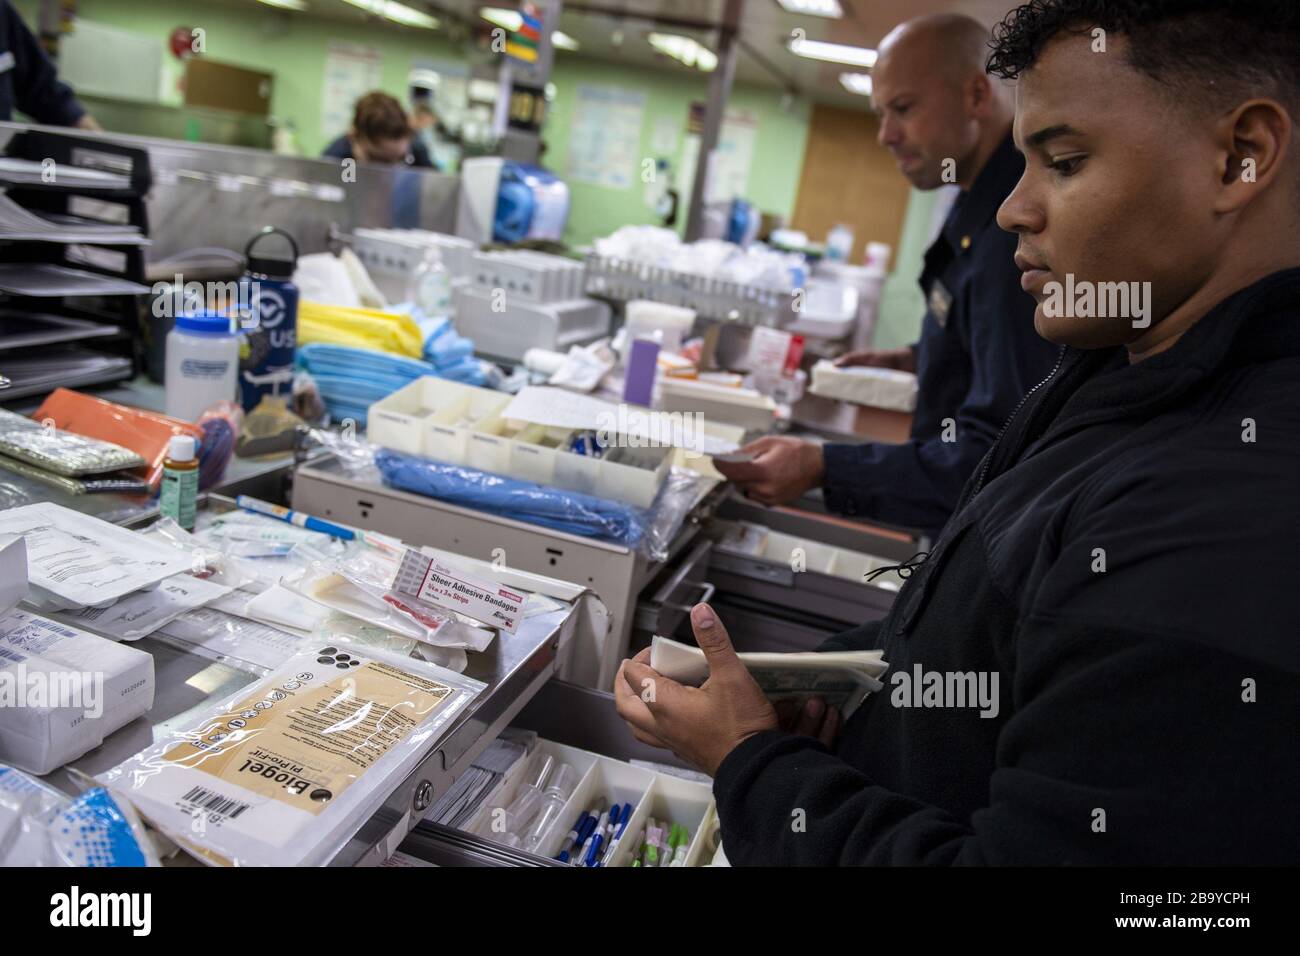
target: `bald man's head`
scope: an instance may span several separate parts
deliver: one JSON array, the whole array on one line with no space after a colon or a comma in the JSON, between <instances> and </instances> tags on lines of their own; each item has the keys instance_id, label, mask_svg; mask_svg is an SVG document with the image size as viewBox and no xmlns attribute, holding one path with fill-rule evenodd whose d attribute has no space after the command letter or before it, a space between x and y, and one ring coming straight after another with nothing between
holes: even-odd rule
<instances>
[{"instance_id":1,"label":"bald man's head","mask_svg":"<svg viewBox=\"0 0 1300 956\"><path fill-rule=\"evenodd\" d=\"M1008 90L985 74L990 32L976 20L960 14L933 14L910 20L893 29L879 45L879 57L872 71L873 102L881 123L880 142L892 151L901 171L919 189L933 189L952 181L963 182L978 172L970 168L980 152L980 145L996 134L998 140L1010 126L1014 106Z\"/></svg>"},{"instance_id":2,"label":"bald man's head","mask_svg":"<svg viewBox=\"0 0 1300 956\"><path fill-rule=\"evenodd\" d=\"M990 30L967 15L945 13L922 16L903 23L893 29L879 44L877 70L883 62L895 57L926 64L928 68L943 73L952 83L959 84L974 74L984 75L989 50Z\"/></svg>"}]
</instances>

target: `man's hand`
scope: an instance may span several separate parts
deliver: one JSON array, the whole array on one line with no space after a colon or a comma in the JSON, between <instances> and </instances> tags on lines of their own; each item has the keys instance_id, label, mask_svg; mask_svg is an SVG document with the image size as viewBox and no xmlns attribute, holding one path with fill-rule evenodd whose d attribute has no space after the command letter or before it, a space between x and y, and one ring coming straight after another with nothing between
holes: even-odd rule
<instances>
[{"instance_id":1,"label":"man's hand","mask_svg":"<svg viewBox=\"0 0 1300 956\"><path fill-rule=\"evenodd\" d=\"M892 369L915 373L915 354L911 348L888 350L865 350L846 353L835 360L834 364L839 367L866 366Z\"/></svg>"},{"instance_id":2,"label":"man's hand","mask_svg":"<svg viewBox=\"0 0 1300 956\"><path fill-rule=\"evenodd\" d=\"M709 605L699 604L692 609L691 620L697 643L704 652L709 666L709 677L700 688L687 687L661 675L648 666L648 649L622 664L615 681L616 709L638 740L653 746L664 747L712 777L729 752L752 734L779 727L776 712L736 654L725 629Z\"/></svg>"},{"instance_id":3,"label":"man's hand","mask_svg":"<svg viewBox=\"0 0 1300 956\"><path fill-rule=\"evenodd\" d=\"M755 456L751 462L731 463L714 459L714 467L727 478L737 484L746 496L764 505L780 505L794 500L821 483L824 472L824 464L821 446L789 436L770 436L758 439L743 447L741 451Z\"/></svg>"},{"instance_id":4,"label":"man's hand","mask_svg":"<svg viewBox=\"0 0 1300 956\"><path fill-rule=\"evenodd\" d=\"M829 749L834 749L842 724L841 715L837 707L828 707L821 698L811 698L802 702L788 699L776 701L774 706L778 717L780 728L789 733L817 738Z\"/></svg>"}]
</instances>

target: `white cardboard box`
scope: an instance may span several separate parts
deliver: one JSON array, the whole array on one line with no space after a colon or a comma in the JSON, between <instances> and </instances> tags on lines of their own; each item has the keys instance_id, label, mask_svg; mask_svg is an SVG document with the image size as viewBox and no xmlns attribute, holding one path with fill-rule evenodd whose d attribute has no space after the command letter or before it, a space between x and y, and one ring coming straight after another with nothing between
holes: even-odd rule
<instances>
[{"instance_id":1,"label":"white cardboard box","mask_svg":"<svg viewBox=\"0 0 1300 956\"><path fill-rule=\"evenodd\" d=\"M151 710L154 696L154 659L149 653L16 608L0 617L0 761L42 776L98 747L108 735Z\"/></svg>"}]
</instances>

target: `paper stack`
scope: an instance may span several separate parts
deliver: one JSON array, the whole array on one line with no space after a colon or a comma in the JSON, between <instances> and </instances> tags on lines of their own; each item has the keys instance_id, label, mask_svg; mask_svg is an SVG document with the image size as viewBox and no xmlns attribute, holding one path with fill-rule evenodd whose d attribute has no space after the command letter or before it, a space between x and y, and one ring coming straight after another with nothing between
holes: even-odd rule
<instances>
[{"instance_id":1,"label":"paper stack","mask_svg":"<svg viewBox=\"0 0 1300 956\"><path fill-rule=\"evenodd\" d=\"M815 395L861 405L908 413L915 411L918 390L917 377L911 373L892 369L858 366L840 367L827 360L821 360L813 367L811 392Z\"/></svg>"},{"instance_id":2,"label":"paper stack","mask_svg":"<svg viewBox=\"0 0 1300 956\"><path fill-rule=\"evenodd\" d=\"M837 708L844 719L848 719L869 693L880 690L883 686L879 679L889 667L879 650L844 652L742 652L738 656L770 700L805 700L816 697ZM656 635L651 644L651 668L666 677L687 685L698 686L708 678L709 670L704 653L698 648Z\"/></svg>"}]
</instances>

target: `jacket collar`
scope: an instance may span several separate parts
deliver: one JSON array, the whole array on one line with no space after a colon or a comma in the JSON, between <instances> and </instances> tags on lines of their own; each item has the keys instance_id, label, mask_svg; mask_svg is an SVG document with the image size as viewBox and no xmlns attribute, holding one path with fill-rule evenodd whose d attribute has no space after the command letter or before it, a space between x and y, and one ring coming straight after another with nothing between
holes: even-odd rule
<instances>
[{"instance_id":1,"label":"jacket collar","mask_svg":"<svg viewBox=\"0 0 1300 956\"><path fill-rule=\"evenodd\" d=\"M1065 348L1058 369L1008 421L1002 435L988 453L988 466L983 482L973 479L962 498L963 504L994 478L1008 470L1040 437L1046 440L1101 421L1152 416L1179 403L1188 392L1223 370L1300 356L1300 268L1279 271L1229 296L1209 311L1171 349L1131 366L1123 348L1092 350Z\"/></svg>"},{"instance_id":2,"label":"jacket collar","mask_svg":"<svg viewBox=\"0 0 1300 956\"><path fill-rule=\"evenodd\" d=\"M1024 159L1015 149L1012 137L1009 132L992 154L968 191L962 193L943 227L942 234L952 249L959 252L968 250L979 232L993 220L999 208L1017 184L1024 171Z\"/></svg>"},{"instance_id":3,"label":"jacket collar","mask_svg":"<svg viewBox=\"0 0 1300 956\"><path fill-rule=\"evenodd\" d=\"M1106 362L1109 374L1099 374L1078 389L1060 413L1060 422L1084 414L1089 420L1152 413L1176 402L1190 389L1224 369L1300 355L1300 267L1275 273L1225 298L1196 323L1172 347L1133 366L1127 360ZM1123 350L1109 350L1122 356Z\"/></svg>"}]
</instances>

